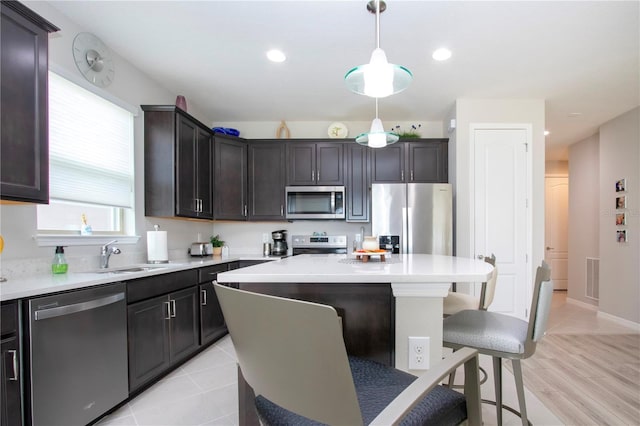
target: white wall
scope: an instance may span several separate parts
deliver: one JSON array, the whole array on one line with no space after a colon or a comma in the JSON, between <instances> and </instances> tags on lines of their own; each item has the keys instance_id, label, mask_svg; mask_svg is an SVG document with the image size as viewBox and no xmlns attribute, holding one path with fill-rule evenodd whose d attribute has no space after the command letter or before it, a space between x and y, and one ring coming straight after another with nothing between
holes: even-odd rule
<instances>
[{"instance_id":1,"label":"white wall","mask_svg":"<svg viewBox=\"0 0 640 426\"><path fill-rule=\"evenodd\" d=\"M636 323L640 323L640 268L638 260L640 259L640 108L636 108L600 126L599 162L600 172L599 188L600 192L600 235L599 239L600 263L600 311ZM627 243L616 242L615 208L615 182L622 178L626 179L627 215Z\"/></svg>"},{"instance_id":2,"label":"white wall","mask_svg":"<svg viewBox=\"0 0 640 426\"><path fill-rule=\"evenodd\" d=\"M544 257L544 197L545 151L544 131L545 123L545 109L544 100L532 99L515 100L499 99L457 99L455 111L450 118L455 118L457 124L454 138L453 134L449 134L450 142L454 140L452 153L456 158L450 158L450 163L455 162L454 196L456 201L456 255L468 257L473 256L473 232L471 228L472 202L473 196L469 171L471 164L471 140L470 128L471 124L490 123L499 123L530 124L532 128L532 173L533 197L531 201L532 217L532 248L531 277Z\"/></svg>"},{"instance_id":3,"label":"white wall","mask_svg":"<svg viewBox=\"0 0 640 426\"><path fill-rule=\"evenodd\" d=\"M600 258L599 241L600 211L599 213L600 189L599 134L569 146L569 196L568 253L569 258L568 279L568 297L588 304L597 306L598 302L586 297L586 257Z\"/></svg>"},{"instance_id":4,"label":"white wall","mask_svg":"<svg viewBox=\"0 0 640 426\"><path fill-rule=\"evenodd\" d=\"M277 138L276 133L280 123L275 121L262 121L258 122L213 122L211 127L225 127L239 129L241 137L252 139L273 139ZM299 122L285 122L292 139L301 138L328 138L328 131L331 121L301 121ZM438 138L442 137L442 122L426 121L409 122L399 121L387 121L381 116L385 130L390 132L395 125L400 125L402 130L410 130L412 124L421 124L419 133L422 138ZM348 128L348 138L354 138L361 133L368 132L371 125L371 121L349 121L345 119L341 122Z\"/></svg>"},{"instance_id":5,"label":"white wall","mask_svg":"<svg viewBox=\"0 0 640 426\"><path fill-rule=\"evenodd\" d=\"M569 165L568 161L553 160L545 162L545 176L561 176L565 177L568 176L569 170Z\"/></svg>"}]
</instances>

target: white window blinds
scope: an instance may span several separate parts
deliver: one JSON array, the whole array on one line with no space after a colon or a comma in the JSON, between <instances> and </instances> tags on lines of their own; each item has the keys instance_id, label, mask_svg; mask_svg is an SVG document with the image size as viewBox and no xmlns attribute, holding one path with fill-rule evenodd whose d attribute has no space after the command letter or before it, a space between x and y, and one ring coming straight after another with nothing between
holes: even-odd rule
<instances>
[{"instance_id":1,"label":"white window blinds","mask_svg":"<svg viewBox=\"0 0 640 426\"><path fill-rule=\"evenodd\" d=\"M117 207L133 208L134 179L133 174L133 117L132 113L49 71L49 138L50 160L50 199L62 200Z\"/></svg>"}]
</instances>

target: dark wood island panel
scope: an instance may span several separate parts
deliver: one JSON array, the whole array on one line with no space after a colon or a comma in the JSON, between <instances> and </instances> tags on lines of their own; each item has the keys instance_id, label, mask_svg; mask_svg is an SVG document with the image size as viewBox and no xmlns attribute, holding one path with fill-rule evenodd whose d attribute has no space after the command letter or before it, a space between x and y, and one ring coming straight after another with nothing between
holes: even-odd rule
<instances>
[{"instance_id":1,"label":"dark wood island panel","mask_svg":"<svg viewBox=\"0 0 640 426\"><path fill-rule=\"evenodd\" d=\"M380 283L240 283L239 288L246 291L330 305L334 307L342 319L347 354L369 359L391 366L395 366L395 302L390 284Z\"/></svg>"}]
</instances>

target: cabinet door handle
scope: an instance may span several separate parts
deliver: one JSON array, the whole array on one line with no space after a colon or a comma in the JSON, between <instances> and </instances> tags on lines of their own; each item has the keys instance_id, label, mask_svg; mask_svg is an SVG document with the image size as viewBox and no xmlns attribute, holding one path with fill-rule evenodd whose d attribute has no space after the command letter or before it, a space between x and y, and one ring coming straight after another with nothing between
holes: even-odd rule
<instances>
[{"instance_id":1,"label":"cabinet door handle","mask_svg":"<svg viewBox=\"0 0 640 426\"><path fill-rule=\"evenodd\" d=\"M11 377L7 377L9 381L17 381L18 379L18 372L17 355L17 351L15 350L8 350L7 353L10 353L12 357L12 365L13 373Z\"/></svg>"},{"instance_id":2,"label":"cabinet door handle","mask_svg":"<svg viewBox=\"0 0 640 426\"><path fill-rule=\"evenodd\" d=\"M201 199L199 199L199 212L202 213L203 211L203 200Z\"/></svg>"},{"instance_id":3,"label":"cabinet door handle","mask_svg":"<svg viewBox=\"0 0 640 426\"><path fill-rule=\"evenodd\" d=\"M207 304L207 294L206 290L201 290L201 304L202 306L206 306Z\"/></svg>"},{"instance_id":4,"label":"cabinet door handle","mask_svg":"<svg viewBox=\"0 0 640 426\"><path fill-rule=\"evenodd\" d=\"M311 180L314 181L315 181L315 171L312 170L311 175Z\"/></svg>"},{"instance_id":5,"label":"cabinet door handle","mask_svg":"<svg viewBox=\"0 0 640 426\"><path fill-rule=\"evenodd\" d=\"M411 170L410 175L410 180L413 181L414 179L414 172L415 171Z\"/></svg>"},{"instance_id":6,"label":"cabinet door handle","mask_svg":"<svg viewBox=\"0 0 640 426\"><path fill-rule=\"evenodd\" d=\"M281 204L280 209L280 216L284 216L283 204L282 206Z\"/></svg>"},{"instance_id":7,"label":"cabinet door handle","mask_svg":"<svg viewBox=\"0 0 640 426\"><path fill-rule=\"evenodd\" d=\"M168 302L164 302L164 303L166 307L166 311L167 317L166 315L165 319L168 320L171 318L171 312L170 303Z\"/></svg>"},{"instance_id":8,"label":"cabinet door handle","mask_svg":"<svg viewBox=\"0 0 640 426\"><path fill-rule=\"evenodd\" d=\"M244 208L244 216L247 217L248 213L247 205L245 203Z\"/></svg>"},{"instance_id":9,"label":"cabinet door handle","mask_svg":"<svg viewBox=\"0 0 640 426\"><path fill-rule=\"evenodd\" d=\"M173 318L177 317L176 316L176 307L175 300L171 299L173 300L170 300L171 304L171 313L170 317Z\"/></svg>"},{"instance_id":10,"label":"cabinet door handle","mask_svg":"<svg viewBox=\"0 0 640 426\"><path fill-rule=\"evenodd\" d=\"M401 180L404 181L404 170L402 170L401 173Z\"/></svg>"},{"instance_id":11,"label":"cabinet door handle","mask_svg":"<svg viewBox=\"0 0 640 426\"><path fill-rule=\"evenodd\" d=\"M320 179L320 173L318 170L317 175L317 180L319 183Z\"/></svg>"}]
</instances>

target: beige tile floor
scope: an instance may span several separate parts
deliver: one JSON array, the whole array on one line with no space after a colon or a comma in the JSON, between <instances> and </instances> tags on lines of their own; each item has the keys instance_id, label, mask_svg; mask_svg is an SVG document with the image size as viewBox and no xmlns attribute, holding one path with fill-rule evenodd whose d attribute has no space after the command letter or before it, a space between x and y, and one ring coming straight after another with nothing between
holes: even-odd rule
<instances>
[{"instance_id":1,"label":"beige tile floor","mask_svg":"<svg viewBox=\"0 0 640 426\"><path fill-rule=\"evenodd\" d=\"M150 425L157 426L192 425L237 425L237 391L235 353L230 338L227 336L182 366L100 422L99 426L115 426L119 425L134 426ZM596 317L596 312L583 307L566 303L566 293L559 292L554 294L554 301L547 333L628 333L629 329L612 321ZM526 398L530 419L533 424L545 426L562 425L561 421L543 405L535 395L527 391ZM513 377L508 369L503 369L503 392L505 403L513 407L518 407ZM495 407L483 403L483 419L485 425L496 425ZM482 387L482 396L486 399L493 399L493 387L491 376ZM505 411L503 421L506 426L521 424L519 418ZM481 363L490 374L491 358L481 356Z\"/></svg>"}]
</instances>

